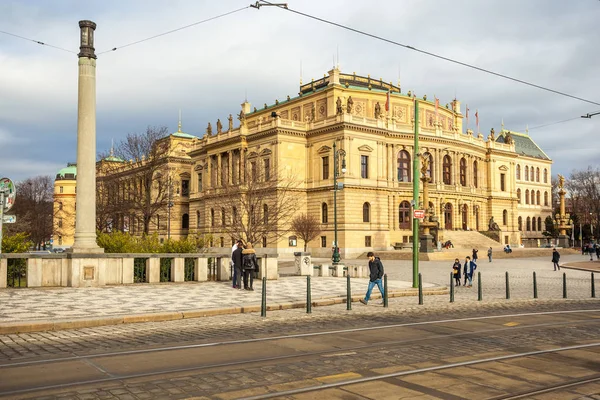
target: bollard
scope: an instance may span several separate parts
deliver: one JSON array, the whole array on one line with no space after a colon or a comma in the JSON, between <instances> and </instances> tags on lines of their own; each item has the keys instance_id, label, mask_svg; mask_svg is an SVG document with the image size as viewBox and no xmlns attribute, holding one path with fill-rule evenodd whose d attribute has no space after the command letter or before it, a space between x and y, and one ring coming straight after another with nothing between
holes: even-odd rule
<instances>
[{"instance_id":1,"label":"bollard","mask_svg":"<svg viewBox=\"0 0 600 400\"><path fill-rule=\"evenodd\" d=\"M384 291L383 306L384 308L388 308L389 303L388 302L388 289L387 278L387 274L384 274Z\"/></svg>"},{"instance_id":2,"label":"bollard","mask_svg":"<svg viewBox=\"0 0 600 400\"><path fill-rule=\"evenodd\" d=\"M509 274L507 270L505 274L505 278L506 284L505 282L506 290L506 299L510 299L510 291L509 278Z\"/></svg>"},{"instance_id":3,"label":"bollard","mask_svg":"<svg viewBox=\"0 0 600 400\"><path fill-rule=\"evenodd\" d=\"M306 308L306 312L310 314L312 311L311 291L311 277L309 276L307 276L307 292L306 297L307 295Z\"/></svg>"},{"instance_id":4,"label":"bollard","mask_svg":"<svg viewBox=\"0 0 600 400\"><path fill-rule=\"evenodd\" d=\"M348 275L347 275L347 300L347 310L351 310L352 308L351 288L350 276Z\"/></svg>"},{"instance_id":5,"label":"bollard","mask_svg":"<svg viewBox=\"0 0 600 400\"><path fill-rule=\"evenodd\" d=\"M262 287L261 306L261 317L266 317L266 277L263 277L262 280Z\"/></svg>"},{"instance_id":6,"label":"bollard","mask_svg":"<svg viewBox=\"0 0 600 400\"><path fill-rule=\"evenodd\" d=\"M450 302L453 303L454 301L454 275L452 271L450 274Z\"/></svg>"},{"instance_id":7,"label":"bollard","mask_svg":"<svg viewBox=\"0 0 600 400\"><path fill-rule=\"evenodd\" d=\"M594 274L592 271L591 276L591 297L594 298L596 297L595 292L595 287Z\"/></svg>"},{"instance_id":8,"label":"bollard","mask_svg":"<svg viewBox=\"0 0 600 400\"><path fill-rule=\"evenodd\" d=\"M567 290L566 277L566 273L563 273L563 298L567 299Z\"/></svg>"},{"instance_id":9,"label":"bollard","mask_svg":"<svg viewBox=\"0 0 600 400\"><path fill-rule=\"evenodd\" d=\"M537 284L536 273L534 270L533 275L533 295L534 299L537 299L538 297Z\"/></svg>"},{"instance_id":10,"label":"bollard","mask_svg":"<svg viewBox=\"0 0 600 400\"><path fill-rule=\"evenodd\" d=\"M482 291L481 276L481 272L478 272L478 301L482 301Z\"/></svg>"},{"instance_id":11,"label":"bollard","mask_svg":"<svg viewBox=\"0 0 600 400\"><path fill-rule=\"evenodd\" d=\"M418 275L418 289L419 305L423 305L423 297L422 280L422 276L420 272Z\"/></svg>"}]
</instances>

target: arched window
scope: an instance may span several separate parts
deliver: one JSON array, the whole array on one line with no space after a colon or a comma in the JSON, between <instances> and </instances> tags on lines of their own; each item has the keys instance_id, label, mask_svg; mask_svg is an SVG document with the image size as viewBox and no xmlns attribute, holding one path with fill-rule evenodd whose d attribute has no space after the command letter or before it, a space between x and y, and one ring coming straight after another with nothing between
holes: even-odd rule
<instances>
[{"instance_id":1,"label":"arched window","mask_svg":"<svg viewBox=\"0 0 600 400\"><path fill-rule=\"evenodd\" d=\"M530 167L530 181L532 181L533 183L534 179L534 167L532 167L534 166Z\"/></svg>"},{"instance_id":2,"label":"arched window","mask_svg":"<svg viewBox=\"0 0 600 400\"><path fill-rule=\"evenodd\" d=\"M525 204L529 204L529 190L527 189L525 193Z\"/></svg>"},{"instance_id":3,"label":"arched window","mask_svg":"<svg viewBox=\"0 0 600 400\"><path fill-rule=\"evenodd\" d=\"M525 181L528 181L529 179L529 167L527 166L525 166L525 170L524 175Z\"/></svg>"},{"instance_id":4,"label":"arched window","mask_svg":"<svg viewBox=\"0 0 600 400\"><path fill-rule=\"evenodd\" d=\"M529 217L527 217L526 224L526 231L531 231L531 218Z\"/></svg>"},{"instance_id":5,"label":"arched window","mask_svg":"<svg viewBox=\"0 0 600 400\"><path fill-rule=\"evenodd\" d=\"M363 205L363 222L370 222L370 204L367 202L366 201Z\"/></svg>"},{"instance_id":6,"label":"arched window","mask_svg":"<svg viewBox=\"0 0 600 400\"><path fill-rule=\"evenodd\" d=\"M476 189L478 186L478 163L479 162L475 161L473 163L473 185Z\"/></svg>"},{"instance_id":7,"label":"arched window","mask_svg":"<svg viewBox=\"0 0 600 400\"><path fill-rule=\"evenodd\" d=\"M544 192L544 206L548 206L549 205L548 202L548 192Z\"/></svg>"},{"instance_id":8,"label":"arched window","mask_svg":"<svg viewBox=\"0 0 600 400\"><path fill-rule=\"evenodd\" d=\"M321 211L322 215L322 223L328 223L328 208L326 203L322 203Z\"/></svg>"},{"instance_id":9,"label":"arched window","mask_svg":"<svg viewBox=\"0 0 600 400\"><path fill-rule=\"evenodd\" d=\"M503 211L503 225L508 225L508 214L506 209L504 210Z\"/></svg>"},{"instance_id":10,"label":"arched window","mask_svg":"<svg viewBox=\"0 0 600 400\"><path fill-rule=\"evenodd\" d=\"M542 221L541 217L538 217L538 229L540 232L545 230L542 226Z\"/></svg>"},{"instance_id":11,"label":"arched window","mask_svg":"<svg viewBox=\"0 0 600 400\"><path fill-rule=\"evenodd\" d=\"M211 208L210 213L210 226L213 227L215 226L215 214L214 209Z\"/></svg>"},{"instance_id":12,"label":"arched window","mask_svg":"<svg viewBox=\"0 0 600 400\"><path fill-rule=\"evenodd\" d=\"M398 166L397 170L398 174L398 182L411 182L411 174L410 161L411 161L409 153L405 150L403 150L398 153Z\"/></svg>"},{"instance_id":13,"label":"arched window","mask_svg":"<svg viewBox=\"0 0 600 400\"><path fill-rule=\"evenodd\" d=\"M200 216L200 211L196 211L196 224L197 228L200 228L201 227Z\"/></svg>"},{"instance_id":14,"label":"arched window","mask_svg":"<svg viewBox=\"0 0 600 400\"><path fill-rule=\"evenodd\" d=\"M536 226L536 219L534 216L532 219L532 231L537 231Z\"/></svg>"},{"instance_id":15,"label":"arched window","mask_svg":"<svg viewBox=\"0 0 600 400\"><path fill-rule=\"evenodd\" d=\"M467 180L466 175L467 165L466 160L464 157L460 159L460 183L462 186L466 186L466 182Z\"/></svg>"},{"instance_id":16,"label":"arched window","mask_svg":"<svg viewBox=\"0 0 600 400\"><path fill-rule=\"evenodd\" d=\"M430 182L434 182L434 164L433 157L430 153L426 152L424 155L424 157L428 159L429 161L428 167L426 171L426 175L429 179L430 177Z\"/></svg>"},{"instance_id":17,"label":"arched window","mask_svg":"<svg viewBox=\"0 0 600 400\"><path fill-rule=\"evenodd\" d=\"M518 187L517 192L518 203L521 204L522 199L522 195L520 187L519 189Z\"/></svg>"},{"instance_id":18,"label":"arched window","mask_svg":"<svg viewBox=\"0 0 600 400\"><path fill-rule=\"evenodd\" d=\"M224 208L221 208L221 226L225 226L226 224L226 212Z\"/></svg>"},{"instance_id":19,"label":"arched window","mask_svg":"<svg viewBox=\"0 0 600 400\"><path fill-rule=\"evenodd\" d=\"M543 175L544 183L548 183L548 173L547 169L544 169Z\"/></svg>"},{"instance_id":20,"label":"arched window","mask_svg":"<svg viewBox=\"0 0 600 400\"><path fill-rule=\"evenodd\" d=\"M407 201L402 201L399 206L399 228L402 229L409 229L411 224L410 213L410 203Z\"/></svg>"},{"instance_id":21,"label":"arched window","mask_svg":"<svg viewBox=\"0 0 600 400\"><path fill-rule=\"evenodd\" d=\"M269 205L265 204L263 206L263 222L266 226L268 223L268 219L269 211L268 206Z\"/></svg>"},{"instance_id":22,"label":"arched window","mask_svg":"<svg viewBox=\"0 0 600 400\"><path fill-rule=\"evenodd\" d=\"M451 173L452 165L451 158L449 155L445 155L443 159L443 183L448 185L452 183L451 177Z\"/></svg>"},{"instance_id":23,"label":"arched window","mask_svg":"<svg viewBox=\"0 0 600 400\"><path fill-rule=\"evenodd\" d=\"M521 231L522 231L523 225L523 221L521 216L519 216L518 219L518 230Z\"/></svg>"},{"instance_id":24,"label":"arched window","mask_svg":"<svg viewBox=\"0 0 600 400\"><path fill-rule=\"evenodd\" d=\"M519 164L517 164L516 169L516 179L519 180L521 179L521 168Z\"/></svg>"},{"instance_id":25,"label":"arched window","mask_svg":"<svg viewBox=\"0 0 600 400\"><path fill-rule=\"evenodd\" d=\"M238 214L237 209L238 208L234 207L232 209L232 220L233 224L237 224L238 222Z\"/></svg>"},{"instance_id":26,"label":"arched window","mask_svg":"<svg viewBox=\"0 0 600 400\"><path fill-rule=\"evenodd\" d=\"M186 213L182 215L182 229L189 229L189 214Z\"/></svg>"},{"instance_id":27,"label":"arched window","mask_svg":"<svg viewBox=\"0 0 600 400\"><path fill-rule=\"evenodd\" d=\"M536 194L536 203L537 205L541 205L541 200L540 202L541 196L541 192L538 190Z\"/></svg>"},{"instance_id":28,"label":"arched window","mask_svg":"<svg viewBox=\"0 0 600 400\"><path fill-rule=\"evenodd\" d=\"M540 182L540 171L539 167L536 167L536 182Z\"/></svg>"}]
</instances>

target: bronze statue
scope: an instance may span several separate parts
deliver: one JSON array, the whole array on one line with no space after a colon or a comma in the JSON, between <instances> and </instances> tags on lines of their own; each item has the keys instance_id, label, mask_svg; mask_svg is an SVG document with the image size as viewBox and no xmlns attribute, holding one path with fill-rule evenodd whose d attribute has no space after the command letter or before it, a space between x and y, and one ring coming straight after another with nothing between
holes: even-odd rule
<instances>
[{"instance_id":1,"label":"bronze statue","mask_svg":"<svg viewBox=\"0 0 600 400\"><path fill-rule=\"evenodd\" d=\"M428 177L428 171L430 167L430 158L431 157L424 155L422 156L421 157L421 176L422 178L426 178L428 182L432 178Z\"/></svg>"},{"instance_id":2,"label":"bronze statue","mask_svg":"<svg viewBox=\"0 0 600 400\"><path fill-rule=\"evenodd\" d=\"M246 126L246 119L245 114L243 110L242 109L238 115L238 119L240 122L240 126Z\"/></svg>"},{"instance_id":3,"label":"bronze statue","mask_svg":"<svg viewBox=\"0 0 600 400\"><path fill-rule=\"evenodd\" d=\"M379 102L377 102L375 106L374 112L374 116L376 119L380 118L381 114L381 107Z\"/></svg>"},{"instance_id":4,"label":"bronze statue","mask_svg":"<svg viewBox=\"0 0 600 400\"><path fill-rule=\"evenodd\" d=\"M217 134L223 133L222 132L222 124L220 120L221 119L218 119L216 125L217 130Z\"/></svg>"},{"instance_id":5,"label":"bronze statue","mask_svg":"<svg viewBox=\"0 0 600 400\"><path fill-rule=\"evenodd\" d=\"M505 136L505 143L509 145L513 144L514 142L513 138L512 137L508 132Z\"/></svg>"},{"instance_id":6,"label":"bronze statue","mask_svg":"<svg viewBox=\"0 0 600 400\"><path fill-rule=\"evenodd\" d=\"M495 133L494 128L491 128L490 133L491 134L487 137L491 140L494 140L495 138Z\"/></svg>"},{"instance_id":7,"label":"bronze statue","mask_svg":"<svg viewBox=\"0 0 600 400\"><path fill-rule=\"evenodd\" d=\"M350 96L347 101L347 113L350 114L353 112L353 101L351 96Z\"/></svg>"},{"instance_id":8,"label":"bronze statue","mask_svg":"<svg viewBox=\"0 0 600 400\"><path fill-rule=\"evenodd\" d=\"M494 221L494 217L492 216L490 219L489 223L488 228L490 231L500 231L499 225Z\"/></svg>"},{"instance_id":9,"label":"bronze statue","mask_svg":"<svg viewBox=\"0 0 600 400\"><path fill-rule=\"evenodd\" d=\"M233 118L231 114L229 114L228 121L228 130L231 131L233 130Z\"/></svg>"},{"instance_id":10,"label":"bronze statue","mask_svg":"<svg viewBox=\"0 0 600 400\"><path fill-rule=\"evenodd\" d=\"M342 101L340 97L338 96L336 103L336 114L339 115L343 114Z\"/></svg>"},{"instance_id":11,"label":"bronze statue","mask_svg":"<svg viewBox=\"0 0 600 400\"><path fill-rule=\"evenodd\" d=\"M563 189L564 187L564 181L565 179L563 175L559 174L558 175L558 185L559 189Z\"/></svg>"}]
</instances>

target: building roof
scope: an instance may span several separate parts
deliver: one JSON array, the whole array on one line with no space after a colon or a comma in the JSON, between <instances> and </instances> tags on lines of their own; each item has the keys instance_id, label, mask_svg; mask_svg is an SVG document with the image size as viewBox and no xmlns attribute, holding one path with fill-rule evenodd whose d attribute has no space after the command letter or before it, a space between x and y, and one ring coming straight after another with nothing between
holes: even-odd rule
<instances>
[{"instance_id":1,"label":"building roof","mask_svg":"<svg viewBox=\"0 0 600 400\"><path fill-rule=\"evenodd\" d=\"M533 140L528 134L503 129L496 139L497 142L502 143L506 143L509 137L514 141L515 147L515 151L517 154L545 160L552 160L544 152Z\"/></svg>"},{"instance_id":2,"label":"building roof","mask_svg":"<svg viewBox=\"0 0 600 400\"><path fill-rule=\"evenodd\" d=\"M69 163L66 167L59 170L56 176L56 179L61 180L65 180L74 179L76 178L77 170L76 164Z\"/></svg>"},{"instance_id":3,"label":"building roof","mask_svg":"<svg viewBox=\"0 0 600 400\"><path fill-rule=\"evenodd\" d=\"M178 131L174 133L173 132L172 136L184 138L188 138L192 139L197 137L196 136L182 132Z\"/></svg>"}]
</instances>

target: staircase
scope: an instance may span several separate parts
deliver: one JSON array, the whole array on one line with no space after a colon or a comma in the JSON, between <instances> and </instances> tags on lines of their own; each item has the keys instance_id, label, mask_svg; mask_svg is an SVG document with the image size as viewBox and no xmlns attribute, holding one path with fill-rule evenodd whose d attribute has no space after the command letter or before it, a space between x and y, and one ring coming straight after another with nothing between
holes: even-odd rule
<instances>
[{"instance_id":1,"label":"staircase","mask_svg":"<svg viewBox=\"0 0 600 400\"><path fill-rule=\"evenodd\" d=\"M479 256L482 257L486 254L489 247L496 249L501 246L504 247L500 243L476 231L455 231L445 230L443 236L444 237L443 242L450 240L456 249L477 249L480 251Z\"/></svg>"}]
</instances>

